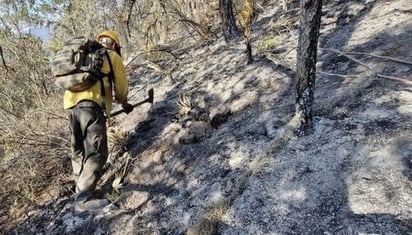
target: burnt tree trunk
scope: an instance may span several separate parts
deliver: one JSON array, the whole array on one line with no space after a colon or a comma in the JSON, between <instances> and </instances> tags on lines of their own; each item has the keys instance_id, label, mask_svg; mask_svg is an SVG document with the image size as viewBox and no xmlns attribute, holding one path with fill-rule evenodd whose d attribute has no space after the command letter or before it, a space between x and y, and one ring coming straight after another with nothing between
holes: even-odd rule
<instances>
[{"instance_id":1,"label":"burnt tree trunk","mask_svg":"<svg viewBox=\"0 0 412 235\"><path fill-rule=\"evenodd\" d=\"M245 40L247 55L247 64L249 64L253 63L252 48L250 42L250 38L248 37L246 37Z\"/></svg>"},{"instance_id":2,"label":"burnt tree trunk","mask_svg":"<svg viewBox=\"0 0 412 235\"><path fill-rule=\"evenodd\" d=\"M2 61L2 63L6 71L7 73L8 71L8 67L4 57L3 50L1 46L0 47L0 54Z\"/></svg>"},{"instance_id":3,"label":"burnt tree trunk","mask_svg":"<svg viewBox=\"0 0 412 235\"><path fill-rule=\"evenodd\" d=\"M317 48L321 18L322 0L301 0L301 7L300 24L298 45L297 54L297 75L298 81L297 86L296 109L296 114L299 120L298 129L298 135L305 135L310 134L313 130L313 114L312 112L313 108L315 84L316 72Z\"/></svg>"},{"instance_id":4,"label":"burnt tree trunk","mask_svg":"<svg viewBox=\"0 0 412 235\"><path fill-rule=\"evenodd\" d=\"M250 43L251 41L251 26L252 22L256 20L257 15L255 9L255 5L254 0L247 0L245 4L246 8L244 12L241 17L240 24L242 28L244 39L246 46L247 60L247 64L249 64L253 62L252 49L252 47Z\"/></svg>"},{"instance_id":5,"label":"burnt tree trunk","mask_svg":"<svg viewBox=\"0 0 412 235\"><path fill-rule=\"evenodd\" d=\"M241 32L236 24L236 23L233 11L232 0L219 0L219 10L222 22L221 21L221 26L224 36L227 41L230 41L240 36Z\"/></svg>"}]
</instances>

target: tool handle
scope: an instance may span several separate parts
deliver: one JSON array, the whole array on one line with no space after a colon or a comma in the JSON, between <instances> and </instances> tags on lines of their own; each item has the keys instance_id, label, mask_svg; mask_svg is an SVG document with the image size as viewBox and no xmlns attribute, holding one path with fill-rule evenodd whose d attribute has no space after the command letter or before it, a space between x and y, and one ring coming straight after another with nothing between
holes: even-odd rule
<instances>
[{"instance_id":1,"label":"tool handle","mask_svg":"<svg viewBox=\"0 0 412 235\"><path fill-rule=\"evenodd\" d=\"M148 98L142 101L132 105L134 107L136 107L143 104L148 102L149 103L153 103L153 99L154 93L153 89L150 89L148 92L149 95ZM118 115L121 113L122 113L126 110L122 109L117 111L116 111L112 113L111 112L111 117Z\"/></svg>"},{"instance_id":2,"label":"tool handle","mask_svg":"<svg viewBox=\"0 0 412 235\"><path fill-rule=\"evenodd\" d=\"M111 117L118 115L121 113L122 113L126 110L122 109L111 113ZM136 107L149 101L148 100L148 99L145 100L132 105L134 107Z\"/></svg>"}]
</instances>

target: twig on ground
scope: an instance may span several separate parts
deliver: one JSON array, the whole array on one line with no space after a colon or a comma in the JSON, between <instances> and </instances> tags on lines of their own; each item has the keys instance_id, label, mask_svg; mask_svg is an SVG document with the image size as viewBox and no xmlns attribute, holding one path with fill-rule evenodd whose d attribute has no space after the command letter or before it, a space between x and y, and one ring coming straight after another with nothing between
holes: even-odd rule
<instances>
[{"instance_id":1,"label":"twig on ground","mask_svg":"<svg viewBox=\"0 0 412 235\"><path fill-rule=\"evenodd\" d=\"M358 77L358 75L348 75L338 74L332 73L321 71L319 71L319 73L324 75L331 76L335 76L345 78L351 78Z\"/></svg>"},{"instance_id":2,"label":"twig on ground","mask_svg":"<svg viewBox=\"0 0 412 235\"><path fill-rule=\"evenodd\" d=\"M348 52L348 54L352 54L361 55L369 56L383 59L390 60L396 62L405 64L410 65L412 65L412 62L391 57L385 56L383 56L372 54L360 52Z\"/></svg>"},{"instance_id":3,"label":"twig on ground","mask_svg":"<svg viewBox=\"0 0 412 235\"><path fill-rule=\"evenodd\" d=\"M329 51L342 55L355 62L365 67L374 72L376 72L376 76L382 78L393 80L395 81L404 83L406 85L411 85L412 87L412 82L405 78L403 78L392 76L385 75L378 72L377 71L376 69L361 61L349 55L350 53L351 52L347 53L343 52L336 49L330 48L318 48L321 50ZM401 60L397 61L399 62L404 63L406 62L409 63L409 62ZM388 57L385 58L387 59L391 58L390 59L395 61L396 59Z\"/></svg>"},{"instance_id":4,"label":"twig on ground","mask_svg":"<svg viewBox=\"0 0 412 235\"><path fill-rule=\"evenodd\" d=\"M404 85L408 85L412 86L412 81L407 80L404 78L402 78L391 76L380 74L378 72L377 76L379 77L388 79L400 82L406 84Z\"/></svg>"},{"instance_id":5,"label":"twig on ground","mask_svg":"<svg viewBox=\"0 0 412 235\"><path fill-rule=\"evenodd\" d=\"M125 66L126 70L130 64L136 59L140 56L141 56L141 55L143 52L140 53L132 57L133 58L129 60L129 61Z\"/></svg>"},{"instance_id":6,"label":"twig on ground","mask_svg":"<svg viewBox=\"0 0 412 235\"><path fill-rule=\"evenodd\" d=\"M344 52L340 51L336 49L330 48L318 48L322 50L334 52L334 53L342 55L355 62L369 69L374 70L373 68L359 60L351 56Z\"/></svg>"}]
</instances>

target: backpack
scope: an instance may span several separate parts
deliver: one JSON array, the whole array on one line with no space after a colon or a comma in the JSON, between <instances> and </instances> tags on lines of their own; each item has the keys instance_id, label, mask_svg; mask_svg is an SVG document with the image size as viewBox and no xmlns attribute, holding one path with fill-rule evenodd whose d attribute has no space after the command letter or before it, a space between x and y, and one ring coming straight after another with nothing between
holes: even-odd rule
<instances>
[{"instance_id":1,"label":"backpack","mask_svg":"<svg viewBox=\"0 0 412 235\"><path fill-rule=\"evenodd\" d=\"M105 74L100 71L103 64L103 58L105 54L109 60L111 70L112 68L111 62L105 47L96 41L80 36L71 39L65 42L63 48L57 52L51 63L51 69L55 79L55 84L59 87L66 90L74 91L74 92L86 90L95 84L99 79L102 83L102 78L108 75L111 82L111 76L112 70L110 74Z\"/></svg>"}]
</instances>

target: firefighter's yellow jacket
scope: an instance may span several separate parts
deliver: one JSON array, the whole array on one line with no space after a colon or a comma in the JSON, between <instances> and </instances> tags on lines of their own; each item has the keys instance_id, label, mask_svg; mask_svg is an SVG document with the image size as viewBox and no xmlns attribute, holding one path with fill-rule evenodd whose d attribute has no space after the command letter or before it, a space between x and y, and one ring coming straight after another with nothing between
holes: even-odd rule
<instances>
[{"instance_id":1,"label":"firefighter's yellow jacket","mask_svg":"<svg viewBox=\"0 0 412 235\"><path fill-rule=\"evenodd\" d=\"M107 50L113 67L113 90L112 92L108 77L103 78L105 90L105 96L103 101L101 89L101 82L97 82L90 88L86 90L78 92L74 92L66 90L64 94L64 109L69 109L73 107L83 100L89 100L94 101L105 109L106 115L109 119L112 107L113 99L113 92L114 90L115 99L118 103L123 104L127 102L128 89L128 82L125 68L123 64L122 59L116 52L111 50ZM109 62L105 56L102 67L101 72L107 74L110 72L110 66Z\"/></svg>"}]
</instances>

